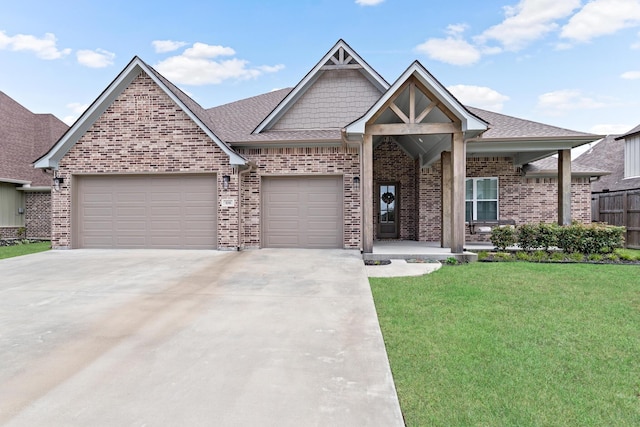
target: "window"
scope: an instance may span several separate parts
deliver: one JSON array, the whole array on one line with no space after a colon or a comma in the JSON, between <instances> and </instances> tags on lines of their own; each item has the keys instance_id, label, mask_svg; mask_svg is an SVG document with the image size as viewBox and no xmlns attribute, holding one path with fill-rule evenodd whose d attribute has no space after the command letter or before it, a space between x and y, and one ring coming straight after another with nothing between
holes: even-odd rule
<instances>
[{"instance_id":1,"label":"window","mask_svg":"<svg viewBox=\"0 0 640 427\"><path fill-rule=\"evenodd\" d=\"M471 220L482 221L484 220L489 221L498 219L498 178L468 178L466 181L466 210L465 219L467 222Z\"/></svg>"}]
</instances>

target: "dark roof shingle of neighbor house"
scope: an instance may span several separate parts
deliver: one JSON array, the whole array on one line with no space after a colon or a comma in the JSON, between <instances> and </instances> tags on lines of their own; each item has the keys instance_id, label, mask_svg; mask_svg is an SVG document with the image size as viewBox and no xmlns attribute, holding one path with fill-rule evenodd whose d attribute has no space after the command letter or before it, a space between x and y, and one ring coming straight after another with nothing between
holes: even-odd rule
<instances>
[{"instance_id":1,"label":"dark roof shingle of neighbor house","mask_svg":"<svg viewBox=\"0 0 640 427\"><path fill-rule=\"evenodd\" d=\"M554 156L550 156L527 164L524 168L526 175L531 176L553 176L557 175L558 167L558 159ZM609 171L600 167L577 163L573 160L571 166L572 175L585 176L599 176L608 175Z\"/></svg>"},{"instance_id":2,"label":"dark roof shingle of neighbor house","mask_svg":"<svg viewBox=\"0 0 640 427\"><path fill-rule=\"evenodd\" d=\"M30 111L0 90L0 180L5 179L24 181L29 181L33 187L51 185L51 176L46 174L41 170L33 168L32 163L40 156L47 152L68 129L67 125L51 114L37 114Z\"/></svg>"},{"instance_id":3,"label":"dark roof shingle of neighbor house","mask_svg":"<svg viewBox=\"0 0 640 427\"><path fill-rule=\"evenodd\" d=\"M596 144L590 149L577 158L574 162L582 167L593 168L597 167L611 172L610 175L601 177L599 180L592 183L591 187L592 193L627 190L640 188L640 178L636 178L624 179L624 147L625 141L621 136L615 135L609 135ZM623 136L628 136L640 131L640 125L636 128Z\"/></svg>"}]
</instances>

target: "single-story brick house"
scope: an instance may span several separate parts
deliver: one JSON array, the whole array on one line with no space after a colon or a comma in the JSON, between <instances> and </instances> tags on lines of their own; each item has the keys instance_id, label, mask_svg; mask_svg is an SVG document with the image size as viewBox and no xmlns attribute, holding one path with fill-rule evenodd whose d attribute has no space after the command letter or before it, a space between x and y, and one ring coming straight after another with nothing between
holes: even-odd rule
<instances>
[{"instance_id":1,"label":"single-story brick house","mask_svg":"<svg viewBox=\"0 0 640 427\"><path fill-rule=\"evenodd\" d=\"M44 154L64 133L69 127L51 114L35 114L4 93L0 90L0 239L28 238L49 239L51 234L50 196L52 179L51 174L33 168L32 164L35 158Z\"/></svg>"},{"instance_id":2,"label":"single-story brick house","mask_svg":"<svg viewBox=\"0 0 640 427\"><path fill-rule=\"evenodd\" d=\"M437 242L457 253L463 250L468 219L487 220L512 219L519 223L544 220L589 221L589 176L571 174L570 149L595 140L600 136L554 127L462 105L419 62L415 62L391 85L342 40L338 41L294 88L283 89L209 109L205 109L136 56L52 149L36 162L36 167L51 169L62 182L52 198L54 248L215 248L227 250L270 247L349 248L371 252L375 239L399 239ZM525 166L553 154L559 154L555 176L527 174Z\"/></svg>"}]
</instances>

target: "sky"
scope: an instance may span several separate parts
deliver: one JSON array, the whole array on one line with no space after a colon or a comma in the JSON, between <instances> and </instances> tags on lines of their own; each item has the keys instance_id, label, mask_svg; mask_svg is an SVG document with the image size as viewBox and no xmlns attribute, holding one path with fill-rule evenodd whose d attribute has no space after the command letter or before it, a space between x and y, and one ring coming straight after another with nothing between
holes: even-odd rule
<instances>
[{"instance_id":1,"label":"sky","mask_svg":"<svg viewBox=\"0 0 640 427\"><path fill-rule=\"evenodd\" d=\"M107 2L67 1L0 0L0 90L35 113L52 113L70 125L92 103L136 54L204 106L208 108L297 84L339 39L343 39L391 84L417 59L464 104L578 131L600 134L623 133L640 124L640 0L327 0L288 0L131 1L111 0Z\"/></svg>"}]
</instances>

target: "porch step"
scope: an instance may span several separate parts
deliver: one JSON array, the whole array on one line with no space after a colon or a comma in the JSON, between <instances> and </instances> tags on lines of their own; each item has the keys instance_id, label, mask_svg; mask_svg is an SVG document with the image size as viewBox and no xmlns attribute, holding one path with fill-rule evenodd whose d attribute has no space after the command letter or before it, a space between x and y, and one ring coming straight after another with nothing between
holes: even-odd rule
<instances>
[{"instance_id":1,"label":"porch step","mask_svg":"<svg viewBox=\"0 0 640 427\"><path fill-rule=\"evenodd\" d=\"M476 262L478 258L477 254L472 252L454 253L439 253L434 251L433 253L422 253L418 254L414 253L362 253L363 260L382 261L382 260L399 259L410 260L414 259L419 260L423 260L444 261L450 258L454 258L463 263Z\"/></svg>"}]
</instances>

